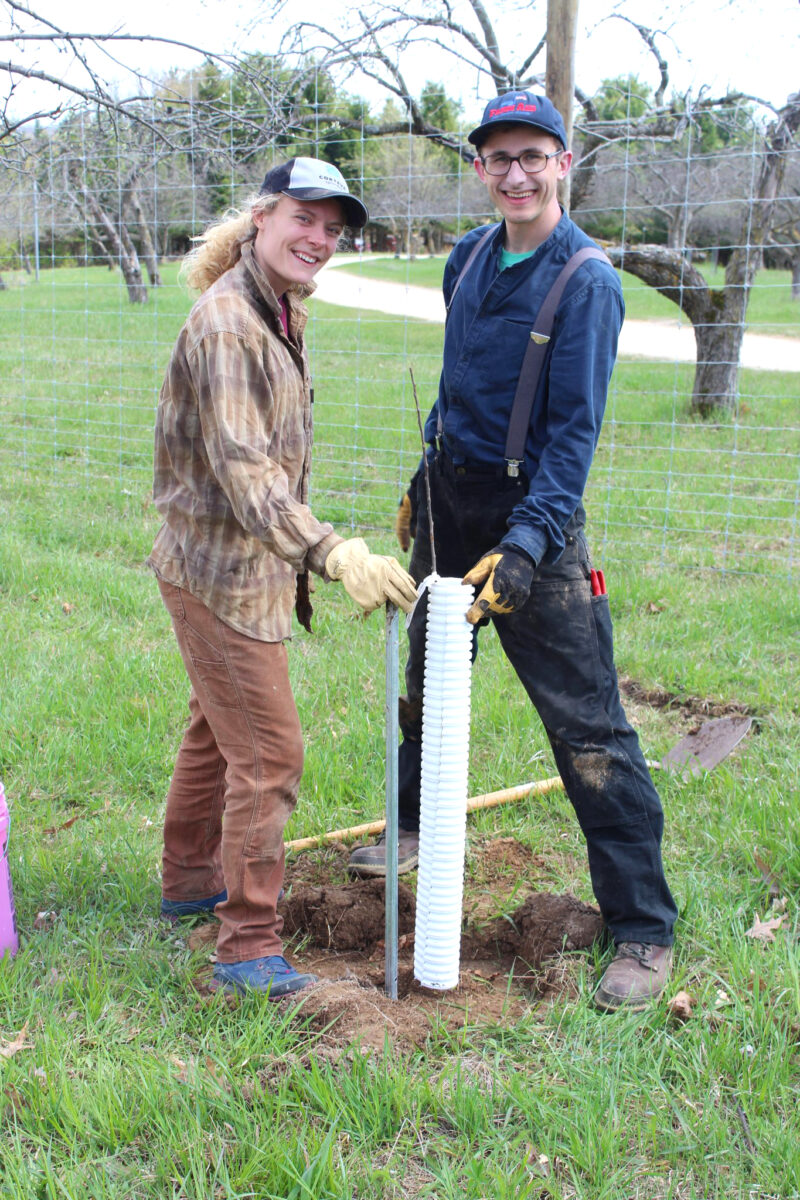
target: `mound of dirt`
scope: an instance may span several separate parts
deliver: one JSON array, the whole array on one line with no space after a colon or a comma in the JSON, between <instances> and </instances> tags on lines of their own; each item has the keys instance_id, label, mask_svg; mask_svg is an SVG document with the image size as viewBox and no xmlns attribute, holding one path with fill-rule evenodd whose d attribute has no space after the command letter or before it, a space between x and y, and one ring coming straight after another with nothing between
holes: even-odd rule
<instances>
[{"instance_id":1,"label":"mound of dirt","mask_svg":"<svg viewBox=\"0 0 800 1200\"><path fill-rule=\"evenodd\" d=\"M309 938L314 945L335 950L369 950L385 936L385 885L383 879L355 880L345 886L305 886L297 883L288 890L280 909L284 917L284 936L288 938L298 934ZM398 930L400 935L414 931L415 898L408 888L398 884Z\"/></svg>"},{"instance_id":2,"label":"mound of dirt","mask_svg":"<svg viewBox=\"0 0 800 1200\"><path fill-rule=\"evenodd\" d=\"M578 953L604 936L604 926L598 910L568 893L557 895L545 890L532 891L513 910L507 900L519 886L520 877L549 873L550 862L508 837L472 847L469 874L480 890L481 910L492 915L485 920L475 920L475 905L464 905L469 916L461 939L461 967L458 987L442 993L423 988L413 979L415 897L411 886L399 884L398 1000L390 1000L385 992L385 885L383 879L347 880L347 848L329 847L291 861L286 876L286 894L280 905L289 957L299 969L317 975L319 983L279 1004L296 1010L298 1026L315 1035L314 1051L335 1058L342 1054L382 1051L387 1042L400 1053L424 1045L434 1026L455 1030L471 1024L501 1024L517 1021L539 1003L577 996L585 962ZM191 949L213 952L217 922L196 927L187 940ZM195 980L200 995L207 995L211 968L206 966Z\"/></svg>"},{"instance_id":3,"label":"mound of dirt","mask_svg":"<svg viewBox=\"0 0 800 1200\"><path fill-rule=\"evenodd\" d=\"M562 953L587 948L602 935L603 923L598 909L582 902L570 894L532 893L510 914L467 929L461 940L461 959L522 959L528 967L537 968L546 960ZM316 886L294 885L283 901L284 935L287 939L299 935L316 947L337 952L360 951L369 954L382 947L385 928L385 886L383 878L355 880L346 885ZM415 897L408 887L398 884L398 926L400 951L409 950L413 944Z\"/></svg>"},{"instance_id":4,"label":"mound of dirt","mask_svg":"<svg viewBox=\"0 0 800 1200\"><path fill-rule=\"evenodd\" d=\"M558 895L547 893L533 893L507 918L498 918L477 930L469 930L462 938L462 957L487 957L493 949L501 958L520 958L529 968L538 969L545 961L561 954L587 948L603 936L604 924L597 908L582 902L569 893Z\"/></svg>"}]
</instances>

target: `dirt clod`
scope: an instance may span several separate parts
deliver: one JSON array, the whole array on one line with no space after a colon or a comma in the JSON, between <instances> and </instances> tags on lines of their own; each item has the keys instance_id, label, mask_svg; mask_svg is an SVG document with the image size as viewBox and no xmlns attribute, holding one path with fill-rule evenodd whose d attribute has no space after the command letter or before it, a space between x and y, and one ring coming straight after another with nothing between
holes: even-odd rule
<instances>
[{"instance_id":1,"label":"dirt clod","mask_svg":"<svg viewBox=\"0 0 800 1200\"><path fill-rule=\"evenodd\" d=\"M570 894L532 893L509 917L498 918L478 930L469 930L462 938L462 957L488 957L492 950L502 958L519 957L531 968L538 968L544 961L562 953L587 948L603 934L604 925L598 909L582 902Z\"/></svg>"},{"instance_id":2,"label":"dirt clod","mask_svg":"<svg viewBox=\"0 0 800 1200\"><path fill-rule=\"evenodd\" d=\"M385 935L385 885L383 879L355 880L344 886L294 886L285 899L282 909L284 917L284 936L289 937L299 934L306 936L317 946L339 950L371 950ZM414 930L415 898L407 887L398 884L398 931L402 936Z\"/></svg>"}]
</instances>

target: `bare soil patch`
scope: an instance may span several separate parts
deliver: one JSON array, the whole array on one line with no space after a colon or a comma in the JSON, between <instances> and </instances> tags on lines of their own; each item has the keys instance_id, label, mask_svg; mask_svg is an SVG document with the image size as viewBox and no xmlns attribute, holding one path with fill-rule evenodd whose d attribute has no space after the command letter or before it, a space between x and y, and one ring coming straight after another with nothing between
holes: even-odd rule
<instances>
[{"instance_id":1,"label":"bare soil patch","mask_svg":"<svg viewBox=\"0 0 800 1200\"><path fill-rule=\"evenodd\" d=\"M466 1025L512 1024L542 1002L575 996L583 958L579 953L605 934L599 911L571 895L532 890L505 915L481 919L476 910L496 913L503 908L503 898L519 893L519 879L549 873L546 859L511 838L499 838L471 850L470 888L477 887L484 904L464 906L469 915L462 936L459 987L444 993L423 989L413 975L415 904L413 874L399 883L398 1000L392 1001L385 995L384 881L349 879L346 872L348 848L336 845L295 857L288 864L285 895L280 906L289 956L297 968L319 976L316 986L281 1003L295 1007L298 1022L318 1035L314 1045L335 1057L347 1049L382 1050L387 1042L398 1052L423 1046L434 1027L456 1030ZM218 925L214 922L196 927L189 936L190 948L208 947L212 957ZM195 982L201 995L207 993L211 967L202 970Z\"/></svg>"},{"instance_id":2,"label":"bare soil patch","mask_svg":"<svg viewBox=\"0 0 800 1200\"><path fill-rule=\"evenodd\" d=\"M719 717L740 715L744 716L752 714L752 709L746 704L733 700L724 702L696 696L682 696L659 688L647 688L634 679L623 677L619 681L620 692L635 704L645 705L658 710L668 709L676 711L686 720L699 726L705 720Z\"/></svg>"}]
</instances>

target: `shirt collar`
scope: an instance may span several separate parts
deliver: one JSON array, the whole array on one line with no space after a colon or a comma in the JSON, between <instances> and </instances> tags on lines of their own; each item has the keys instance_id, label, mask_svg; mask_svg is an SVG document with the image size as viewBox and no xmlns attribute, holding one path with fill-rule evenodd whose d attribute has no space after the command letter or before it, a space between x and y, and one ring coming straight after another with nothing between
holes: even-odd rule
<instances>
[{"instance_id":1,"label":"shirt collar","mask_svg":"<svg viewBox=\"0 0 800 1200\"><path fill-rule=\"evenodd\" d=\"M265 273L255 257L253 241L248 241L241 246L241 260L245 271L250 278L258 294L264 301L271 312L280 320L280 305L272 287L269 282ZM290 307L292 299L304 300L314 292L316 284L312 282L306 285L294 285L288 289L287 296Z\"/></svg>"}]
</instances>

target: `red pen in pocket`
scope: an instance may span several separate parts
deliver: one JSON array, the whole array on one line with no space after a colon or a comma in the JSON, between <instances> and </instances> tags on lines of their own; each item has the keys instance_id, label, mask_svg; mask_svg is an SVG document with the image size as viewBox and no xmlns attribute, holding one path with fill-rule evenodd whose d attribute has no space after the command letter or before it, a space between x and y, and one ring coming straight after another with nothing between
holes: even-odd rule
<instances>
[{"instance_id":1,"label":"red pen in pocket","mask_svg":"<svg viewBox=\"0 0 800 1200\"><path fill-rule=\"evenodd\" d=\"M591 569L590 574L591 592L592 596L607 595L604 573L600 570Z\"/></svg>"}]
</instances>

